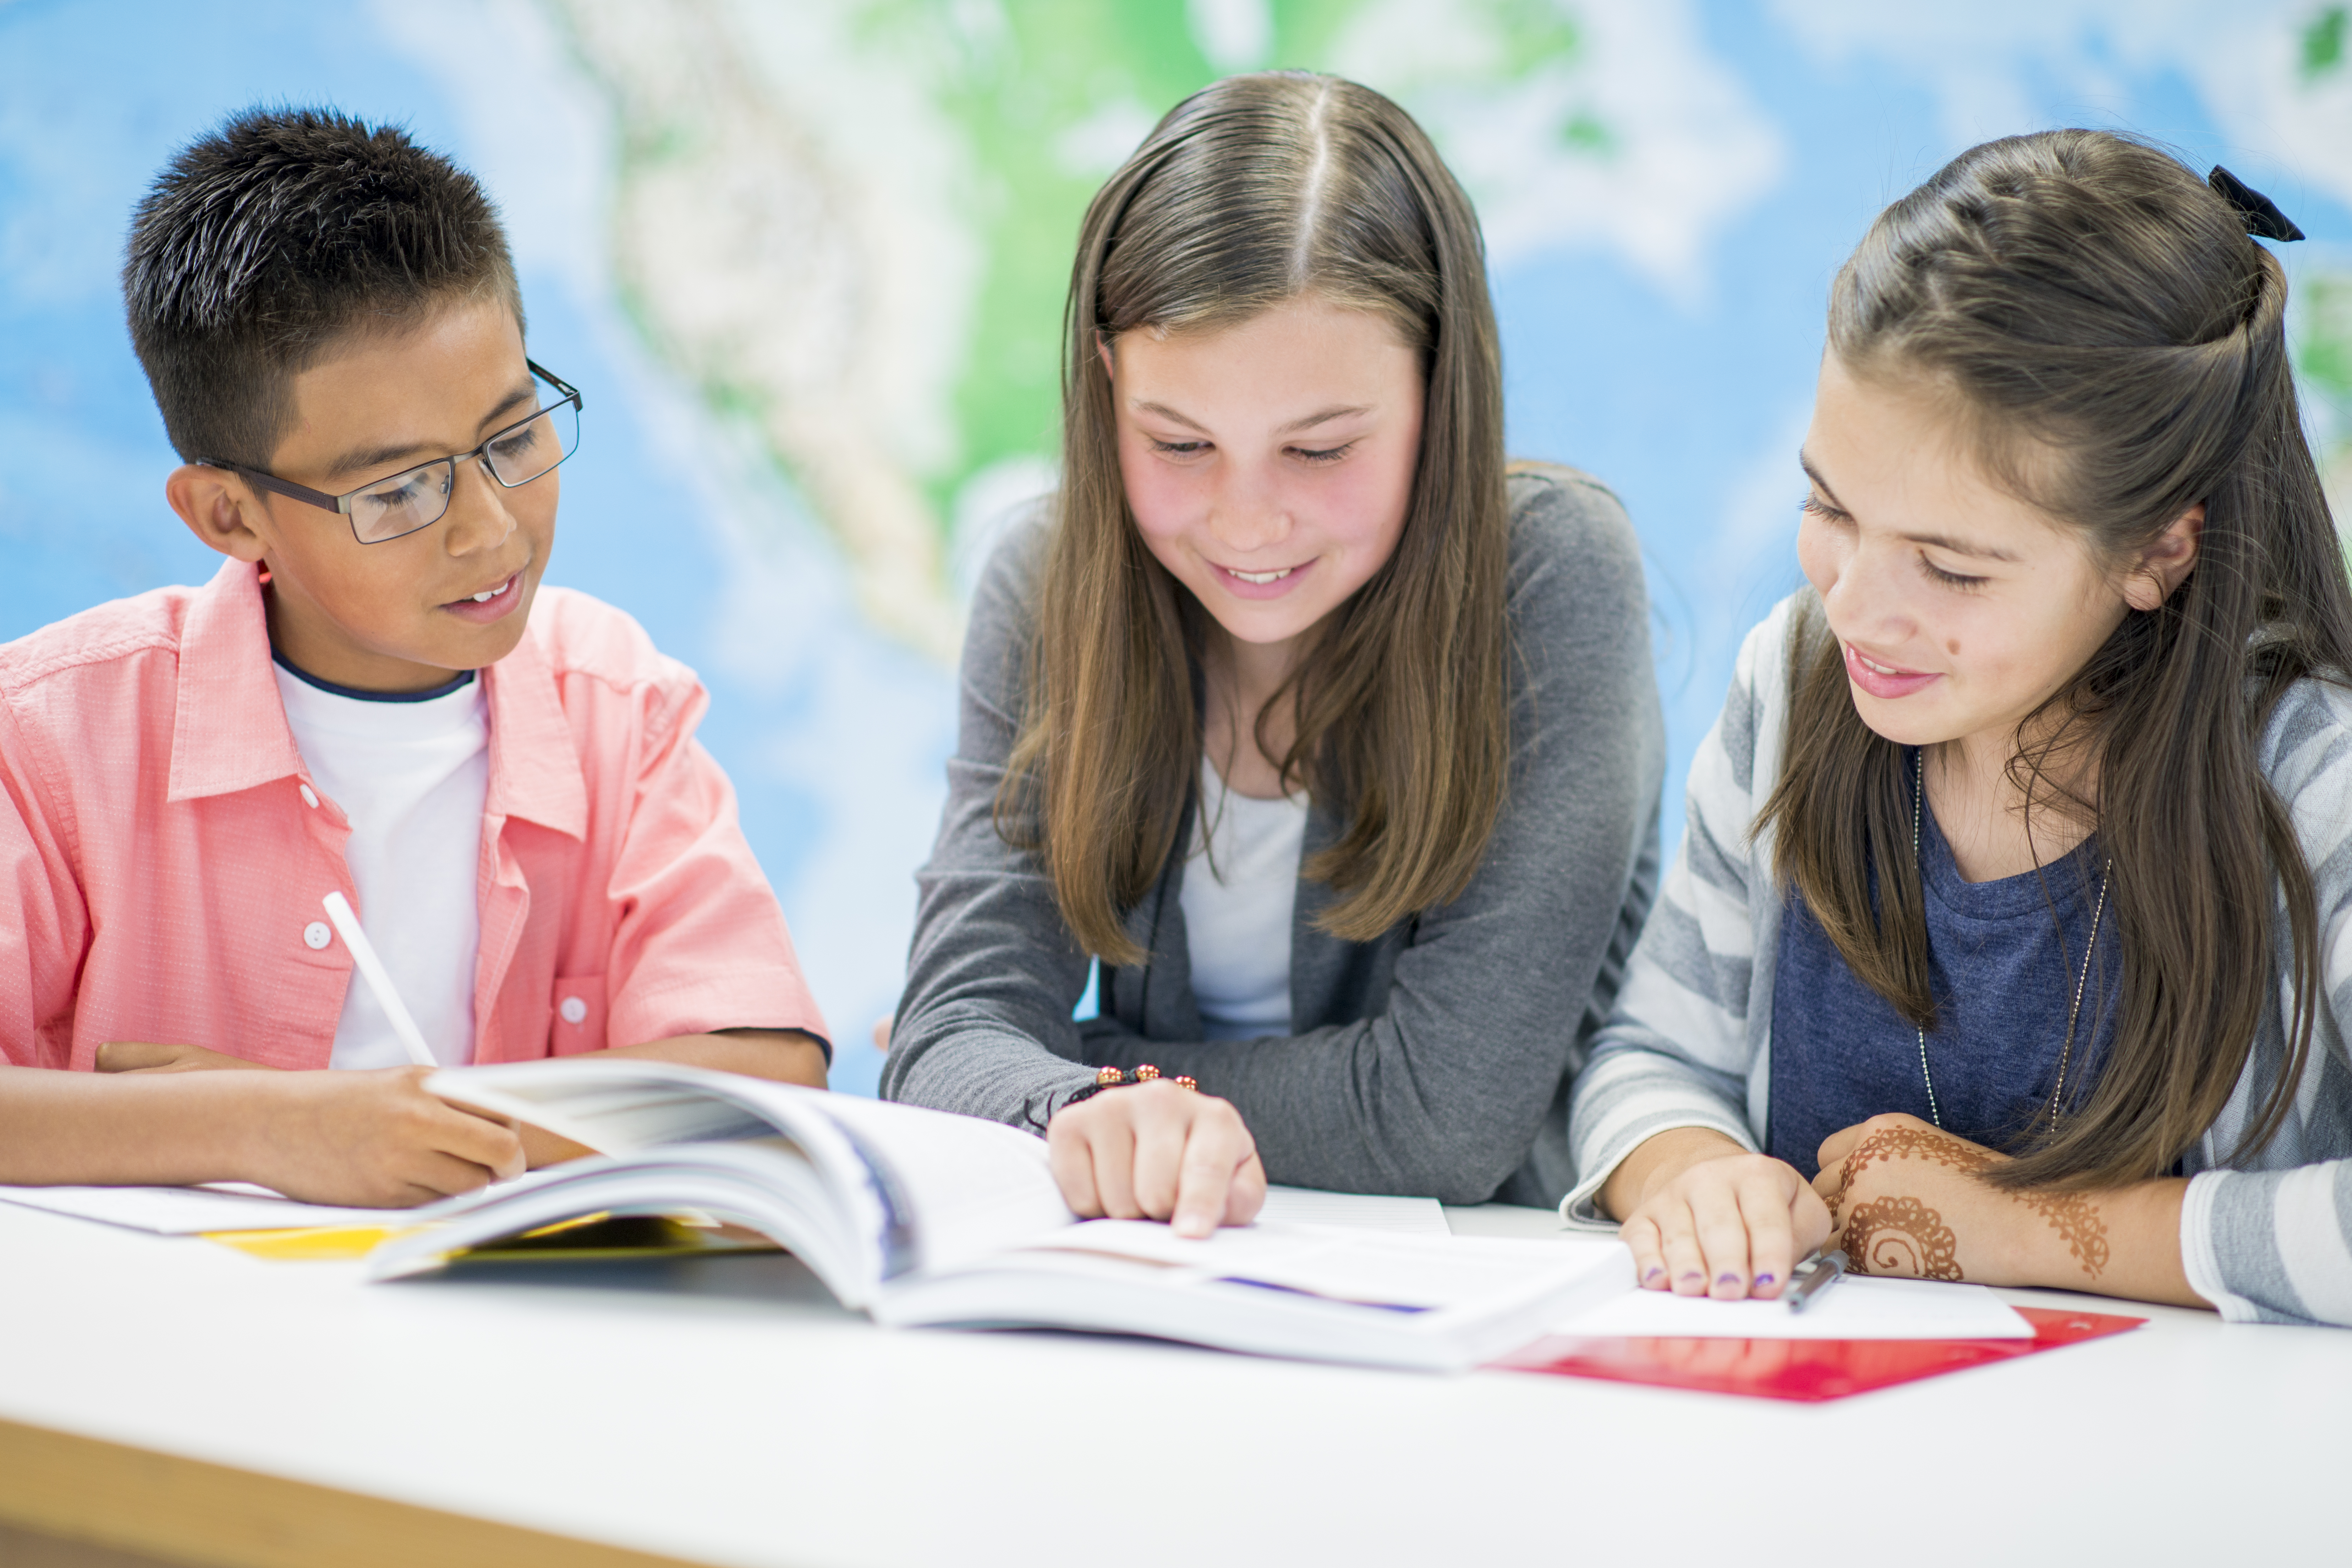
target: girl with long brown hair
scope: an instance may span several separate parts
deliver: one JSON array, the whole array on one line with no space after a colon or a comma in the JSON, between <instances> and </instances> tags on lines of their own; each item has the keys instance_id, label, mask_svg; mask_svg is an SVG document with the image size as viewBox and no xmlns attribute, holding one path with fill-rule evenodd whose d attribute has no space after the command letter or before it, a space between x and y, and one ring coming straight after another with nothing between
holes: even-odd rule
<instances>
[{"instance_id":1,"label":"girl with long brown hair","mask_svg":"<svg viewBox=\"0 0 2352 1568\"><path fill-rule=\"evenodd\" d=\"M1570 1184L1564 1119L1571 1065L1605 1009L1654 886L1662 742L1637 544L1613 496L1572 469L1506 470L1497 339L1473 208L1413 121L1380 94L1326 76L1275 72L1223 80L1176 107L1096 197L1083 224L1067 312L1062 489L998 547L977 595L964 655L961 731L883 1084L886 1095L1042 1130L1066 1194L1078 1213L1171 1218L1192 1233L1251 1218L1269 1180L1340 1190L1555 1203ZM1071 1020L1098 960L1100 1016Z\"/></svg>"},{"instance_id":2,"label":"girl with long brown hair","mask_svg":"<svg viewBox=\"0 0 2352 1568\"><path fill-rule=\"evenodd\" d=\"M1693 767L1685 842L1573 1103L1580 1179L1566 1209L1620 1217L1643 1285L1727 1298L1780 1295L1798 1258L1828 1241L1862 1271L2078 1289L2218 1307L2229 1317L2352 1322L2352 1074L2343 1034L2352 992L2352 604L2342 548L2302 428L2284 330L2285 276L2258 240L2301 237L2272 204L2220 169L2205 181L2155 148L2111 133L2063 130L1978 146L1882 215L1835 281L1805 470L1799 554L1809 585L1749 635L1726 710Z\"/></svg>"}]
</instances>

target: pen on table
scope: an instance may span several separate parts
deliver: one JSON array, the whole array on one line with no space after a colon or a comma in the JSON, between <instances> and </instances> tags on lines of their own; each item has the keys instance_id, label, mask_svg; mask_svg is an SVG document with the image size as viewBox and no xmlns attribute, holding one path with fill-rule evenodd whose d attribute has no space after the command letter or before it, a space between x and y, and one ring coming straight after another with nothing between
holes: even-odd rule
<instances>
[{"instance_id":1,"label":"pen on table","mask_svg":"<svg viewBox=\"0 0 2352 1568\"><path fill-rule=\"evenodd\" d=\"M355 911L339 889L327 894L321 901L336 929L352 952L357 967L414 1063L436 1068L442 1065L433 1054L398 994L388 973L359 923Z\"/></svg>"},{"instance_id":2,"label":"pen on table","mask_svg":"<svg viewBox=\"0 0 2352 1568\"><path fill-rule=\"evenodd\" d=\"M1848 1257L1842 1249L1831 1249L1818 1256L1807 1270L1792 1281L1783 1299L1791 1313L1801 1313L1821 1294L1848 1272Z\"/></svg>"}]
</instances>

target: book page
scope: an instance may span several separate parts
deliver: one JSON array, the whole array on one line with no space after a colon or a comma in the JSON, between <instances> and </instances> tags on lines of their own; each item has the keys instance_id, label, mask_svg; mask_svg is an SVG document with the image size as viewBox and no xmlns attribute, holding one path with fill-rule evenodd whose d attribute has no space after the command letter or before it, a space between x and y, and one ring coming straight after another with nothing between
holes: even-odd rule
<instances>
[{"instance_id":1,"label":"book page","mask_svg":"<svg viewBox=\"0 0 2352 1568\"><path fill-rule=\"evenodd\" d=\"M1802 1313L1793 1313L1780 1301L1724 1301L1633 1289L1551 1329L1555 1334L1591 1337L1739 1338L1811 1340L2003 1339L2033 1337L2032 1326L1984 1286L1849 1276L1824 1289Z\"/></svg>"},{"instance_id":2,"label":"book page","mask_svg":"<svg viewBox=\"0 0 2352 1568\"><path fill-rule=\"evenodd\" d=\"M1200 1279L1289 1290L1354 1304L1412 1310L1434 1309L1484 1299L1561 1270L1619 1268L1630 1279L1629 1255L1614 1241L1578 1244L1351 1233L1323 1227L1294 1228L1267 1224L1222 1229L1206 1238L1188 1239L1155 1221L1089 1220L1020 1250L1023 1257L1059 1253L1112 1257L1187 1270Z\"/></svg>"},{"instance_id":3,"label":"book page","mask_svg":"<svg viewBox=\"0 0 2352 1568\"><path fill-rule=\"evenodd\" d=\"M1392 1234L1444 1237L1453 1234L1441 1205L1433 1198L1350 1194L1272 1184L1256 1220L1258 1224L1326 1226Z\"/></svg>"},{"instance_id":4,"label":"book page","mask_svg":"<svg viewBox=\"0 0 2352 1568\"><path fill-rule=\"evenodd\" d=\"M825 1181L833 1226L866 1256L856 1274L870 1282L976 1256L1073 1221L1052 1178L1042 1140L995 1122L675 1064L611 1059L587 1062L534 1062L441 1070L427 1080L428 1090L455 1101L528 1121L609 1154L638 1155L684 1143L740 1142L777 1132L791 1140Z\"/></svg>"},{"instance_id":5,"label":"book page","mask_svg":"<svg viewBox=\"0 0 2352 1568\"><path fill-rule=\"evenodd\" d=\"M889 1189L887 1200L903 1213L914 1239L913 1268L927 1271L950 1268L1072 1225L1076 1219L1060 1196L1042 1139L996 1122L846 1096L828 1096L821 1110L844 1131Z\"/></svg>"},{"instance_id":6,"label":"book page","mask_svg":"<svg viewBox=\"0 0 2352 1568\"><path fill-rule=\"evenodd\" d=\"M427 1079L425 1088L438 1097L539 1126L603 1153L619 1154L667 1144L753 1138L782 1130L783 1124L763 1114L751 1089L771 1088L803 1094L824 1093L677 1064L622 1058L551 1060L442 1069Z\"/></svg>"},{"instance_id":7,"label":"book page","mask_svg":"<svg viewBox=\"0 0 2352 1568\"><path fill-rule=\"evenodd\" d=\"M483 1194L450 1200L418 1212L419 1227L387 1242L370 1256L370 1278L383 1280L436 1269L464 1250L586 1215L696 1215L732 1222L761 1233L794 1253L847 1305L860 1305L875 1280L872 1255L844 1223L841 1205L798 1142L772 1135L765 1139L682 1144L625 1156L588 1158L558 1164Z\"/></svg>"},{"instance_id":8,"label":"book page","mask_svg":"<svg viewBox=\"0 0 2352 1568\"><path fill-rule=\"evenodd\" d=\"M1631 1288L1631 1254L1614 1240L1587 1243L1393 1235L1318 1226L1258 1226L1227 1228L1193 1241L1152 1222L1098 1220L1074 1225L961 1268L918 1274L878 1291L871 1309L881 1322L977 1327L1043 1327L1146 1335L1261 1354L1438 1370L1467 1368L1540 1337L1546 1324L1570 1317L1584 1304Z\"/></svg>"}]
</instances>

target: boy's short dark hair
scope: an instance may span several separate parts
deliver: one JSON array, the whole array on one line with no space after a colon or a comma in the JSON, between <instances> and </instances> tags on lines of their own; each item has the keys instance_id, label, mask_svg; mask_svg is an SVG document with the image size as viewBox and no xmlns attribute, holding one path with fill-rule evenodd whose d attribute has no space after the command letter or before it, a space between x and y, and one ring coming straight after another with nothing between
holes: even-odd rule
<instances>
[{"instance_id":1,"label":"boy's short dark hair","mask_svg":"<svg viewBox=\"0 0 2352 1568\"><path fill-rule=\"evenodd\" d=\"M336 340L355 330L403 328L452 298L492 296L524 320L509 248L495 207L472 176L394 127L373 127L330 109L247 110L189 144L166 166L133 215L122 277L129 328L173 446L184 460L215 459L266 469L289 416L289 381Z\"/></svg>"}]
</instances>

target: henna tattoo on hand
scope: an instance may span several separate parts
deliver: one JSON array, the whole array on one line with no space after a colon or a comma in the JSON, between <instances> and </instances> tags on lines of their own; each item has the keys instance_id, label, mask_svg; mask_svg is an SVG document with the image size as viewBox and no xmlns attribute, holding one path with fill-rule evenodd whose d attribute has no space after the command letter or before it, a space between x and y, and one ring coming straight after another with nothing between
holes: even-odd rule
<instances>
[{"instance_id":1,"label":"henna tattoo on hand","mask_svg":"<svg viewBox=\"0 0 2352 1568\"><path fill-rule=\"evenodd\" d=\"M2038 1214L2056 1230L2087 1276L2095 1280L2102 1274L2109 1258L2108 1230L2095 1205L2083 1194L2019 1194L2019 1200Z\"/></svg>"},{"instance_id":2,"label":"henna tattoo on hand","mask_svg":"<svg viewBox=\"0 0 2352 1568\"><path fill-rule=\"evenodd\" d=\"M1856 1205L1843 1228L1843 1247L1854 1272L1864 1274L1895 1274L1943 1281L1960 1281L1966 1278L1956 1258L1958 1239L1954 1230L1943 1224L1940 1214L1908 1196L1882 1198Z\"/></svg>"},{"instance_id":3,"label":"henna tattoo on hand","mask_svg":"<svg viewBox=\"0 0 2352 1568\"><path fill-rule=\"evenodd\" d=\"M1994 1163L1997 1157L1990 1152L1939 1131L1926 1128L1895 1127L1874 1130L1862 1139L1841 1164L1839 1185L1828 1203L1832 1225L1838 1224L1839 1211L1855 1181L1871 1164L1898 1159L1918 1158L1970 1174Z\"/></svg>"},{"instance_id":4,"label":"henna tattoo on hand","mask_svg":"<svg viewBox=\"0 0 2352 1568\"><path fill-rule=\"evenodd\" d=\"M1914 1199L1885 1198L1858 1205L1841 1223L1841 1211L1859 1177L1873 1164L1916 1157L1971 1175L1997 1163L2001 1156L1939 1131L1909 1126L1877 1129L1862 1139L1841 1165L1838 1186L1827 1202L1832 1225L1846 1234L1845 1247L1858 1272L1903 1271L1906 1267L1921 1278L1956 1280L1964 1278L1956 1261L1957 1237L1937 1213ZM2111 1257L2107 1228L2095 1203L2085 1194L2023 1193L2008 1194L2053 1228L2087 1277L2096 1280L2103 1273ZM1874 1245L1883 1246L1884 1258L1867 1256Z\"/></svg>"}]
</instances>

